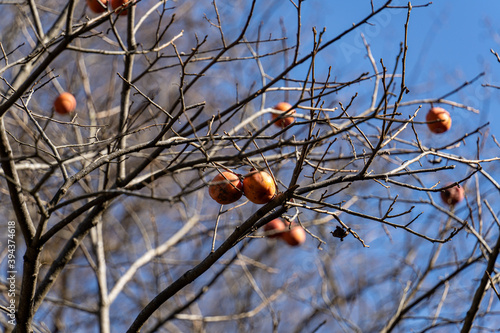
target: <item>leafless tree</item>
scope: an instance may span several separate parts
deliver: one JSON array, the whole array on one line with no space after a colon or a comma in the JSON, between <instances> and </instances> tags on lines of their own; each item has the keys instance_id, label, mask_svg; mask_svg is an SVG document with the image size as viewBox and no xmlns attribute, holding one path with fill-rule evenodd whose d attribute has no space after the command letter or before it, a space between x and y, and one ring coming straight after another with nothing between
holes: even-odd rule
<instances>
[{"instance_id":1,"label":"leafless tree","mask_svg":"<svg viewBox=\"0 0 500 333\"><path fill-rule=\"evenodd\" d=\"M1 321L4 331L27 332L286 332L427 332L454 329L497 332L500 322L497 256L500 248L498 141L488 134L488 124L450 134L430 134L424 117L429 108L438 104L456 114L478 117L479 110L452 98L477 82L483 75L459 83L446 95L422 98L412 93L408 83L407 58L412 46L408 34L413 11L425 11L430 3L419 4L365 1L360 10L364 17L333 35L320 28L305 31L302 20L308 1L284 1L296 14L280 22L266 20L279 5L261 1L163 1L132 0L115 12L110 7L101 14L91 12L85 1L1 1L0 132L2 235ZM253 168L270 172L279 192L265 205L252 204L244 197L232 205L219 205L209 197L207 187L218 173L229 170L245 178ZM364 26L377 26L378 15L404 16L398 52L391 58L380 58L362 33ZM360 36L367 71L359 72L333 66L324 56L351 35ZM308 233L306 243L292 248L277 238L271 238L260 228L276 217L295 222ZM77 99L76 111L70 115L54 113L53 100L66 90ZM273 118L273 104L287 100L296 111L293 124L284 128L274 125L290 113ZM439 192L457 185L465 189L465 201L451 206L441 201ZM486 84L483 89L499 88Z\"/></svg>"}]
</instances>

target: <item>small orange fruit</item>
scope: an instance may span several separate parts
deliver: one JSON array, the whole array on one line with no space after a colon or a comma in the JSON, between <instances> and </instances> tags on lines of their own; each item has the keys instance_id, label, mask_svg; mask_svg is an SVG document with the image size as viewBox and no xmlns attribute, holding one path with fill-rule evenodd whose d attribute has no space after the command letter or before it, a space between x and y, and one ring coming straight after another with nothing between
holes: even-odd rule
<instances>
[{"instance_id":1,"label":"small orange fruit","mask_svg":"<svg viewBox=\"0 0 500 333\"><path fill-rule=\"evenodd\" d=\"M463 187L457 185L457 186L452 187L442 191L441 192L440 194L443 201L447 204L451 206L452 206L458 203L464 199L464 191Z\"/></svg>"},{"instance_id":2,"label":"small orange fruit","mask_svg":"<svg viewBox=\"0 0 500 333\"><path fill-rule=\"evenodd\" d=\"M243 191L248 200L256 204L264 204L272 200L276 192L276 187L273 179L270 174L264 171L258 171L260 172L254 171L244 178L243 183Z\"/></svg>"},{"instance_id":3,"label":"small orange fruit","mask_svg":"<svg viewBox=\"0 0 500 333\"><path fill-rule=\"evenodd\" d=\"M219 175L215 176L212 182L209 186L209 194L211 198L220 204L230 204L236 201L241 198L242 194L243 185L241 181L237 175L231 172L226 171Z\"/></svg>"},{"instance_id":4,"label":"small orange fruit","mask_svg":"<svg viewBox=\"0 0 500 333\"><path fill-rule=\"evenodd\" d=\"M273 123L277 126L281 128L285 128L293 123L295 118L293 116L289 116L281 119ZM285 102L281 102L272 108L274 109L281 112L285 112L290 110L292 106L289 103ZM281 115L278 113L272 113L272 118L273 120L279 117ZM293 108L290 112L292 114L296 112Z\"/></svg>"},{"instance_id":5,"label":"small orange fruit","mask_svg":"<svg viewBox=\"0 0 500 333\"><path fill-rule=\"evenodd\" d=\"M111 6L114 10L122 6L127 4L130 0L111 0ZM115 12L120 12L119 16L120 15L127 15L128 10L124 10L120 11L119 10Z\"/></svg>"},{"instance_id":6,"label":"small orange fruit","mask_svg":"<svg viewBox=\"0 0 500 333\"><path fill-rule=\"evenodd\" d=\"M436 133L443 133L447 131L451 128L452 120L449 112L444 109L440 107L434 107L429 110L426 116L426 121L428 122L428 126L431 132Z\"/></svg>"},{"instance_id":7,"label":"small orange fruit","mask_svg":"<svg viewBox=\"0 0 500 333\"><path fill-rule=\"evenodd\" d=\"M54 102L54 108L56 112L62 114L66 114L70 113L74 111L76 107L76 100L74 96L70 93L68 92L64 92L58 96Z\"/></svg>"},{"instance_id":8,"label":"small orange fruit","mask_svg":"<svg viewBox=\"0 0 500 333\"><path fill-rule=\"evenodd\" d=\"M265 224L263 228L265 232L269 232L269 234L267 237L271 238L275 238L283 236L281 231L285 231L286 228L284 223L280 218L276 218Z\"/></svg>"},{"instance_id":9,"label":"small orange fruit","mask_svg":"<svg viewBox=\"0 0 500 333\"><path fill-rule=\"evenodd\" d=\"M90 9L95 13L101 13L105 12L107 8L107 4L108 0L91 0L87 0L87 4Z\"/></svg>"},{"instance_id":10,"label":"small orange fruit","mask_svg":"<svg viewBox=\"0 0 500 333\"><path fill-rule=\"evenodd\" d=\"M304 243L306 239L306 233L304 229L294 223L292 223L289 230L287 226L286 229L289 231L284 232L281 237L288 245L293 246L298 246Z\"/></svg>"}]
</instances>

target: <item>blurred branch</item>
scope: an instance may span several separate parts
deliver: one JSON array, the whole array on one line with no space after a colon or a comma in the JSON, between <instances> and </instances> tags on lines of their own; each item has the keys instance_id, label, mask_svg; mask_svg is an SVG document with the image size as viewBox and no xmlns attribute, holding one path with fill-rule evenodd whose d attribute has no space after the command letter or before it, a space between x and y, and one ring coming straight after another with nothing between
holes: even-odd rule
<instances>
[{"instance_id":1,"label":"blurred branch","mask_svg":"<svg viewBox=\"0 0 500 333\"><path fill-rule=\"evenodd\" d=\"M176 314L174 318L181 320L197 321L206 322L211 322L230 321L253 317L258 314L267 306L274 301L284 292L280 289L277 290L265 300L264 300L257 306L253 309L249 311L241 313L231 315L209 316L203 316L188 314Z\"/></svg>"},{"instance_id":2,"label":"blurred branch","mask_svg":"<svg viewBox=\"0 0 500 333\"><path fill-rule=\"evenodd\" d=\"M410 310L422 302L426 300L432 295L441 287L456 277L460 273L467 268L476 263L480 261L484 257L478 256L474 258L472 257L470 258L456 269L449 275L445 278L440 280L440 281L430 288L424 293L410 303L405 305L396 315L392 317L380 332L383 333L387 333L391 332Z\"/></svg>"},{"instance_id":3,"label":"blurred branch","mask_svg":"<svg viewBox=\"0 0 500 333\"><path fill-rule=\"evenodd\" d=\"M199 216L195 215L188 220L186 224L166 241L161 245L156 248L152 249L145 253L133 263L130 267L120 278L115 284L111 290L108 296L109 302L112 303L125 286L128 283L139 268L151 262L153 258L160 256L167 251L184 237L199 221L198 217Z\"/></svg>"},{"instance_id":4,"label":"blurred branch","mask_svg":"<svg viewBox=\"0 0 500 333\"><path fill-rule=\"evenodd\" d=\"M161 320L152 328L146 332L150 333L155 332L165 325L169 321L177 317L182 312L186 310L193 304L206 294L209 289L222 275L227 269L231 267L238 258L245 247L250 243L251 239L248 241L243 243L241 247L238 252L234 254L232 258L213 276L211 280L207 283L187 302L173 311L168 314L165 318Z\"/></svg>"}]
</instances>

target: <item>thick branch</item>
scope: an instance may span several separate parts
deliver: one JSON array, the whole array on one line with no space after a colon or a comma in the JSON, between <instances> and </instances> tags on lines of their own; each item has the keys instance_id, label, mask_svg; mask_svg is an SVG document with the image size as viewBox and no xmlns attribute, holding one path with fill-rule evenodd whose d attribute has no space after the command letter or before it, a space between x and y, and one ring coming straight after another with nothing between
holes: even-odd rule
<instances>
[{"instance_id":1,"label":"thick branch","mask_svg":"<svg viewBox=\"0 0 500 333\"><path fill-rule=\"evenodd\" d=\"M269 221L279 216L285 212L287 208L283 206L272 213L267 214L272 210L284 204L292 195L294 188L280 194L267 204L261 208L232 233L220 247L215 252L211 253L199 264L192 269L186 272L169 286L157 295L138 315L128 330L127 333L138 332L144 324L159 307L177 293L204 273L228 251L236 245L251 229L255 223L264 218Z\"/></svg>"},{"instance_id":2,"label":"thick branch","mask_svg":"<svg viewBox=\"0 0 500 333\"><path fill-rule=\"evenodd\" d=\"M488 261L487 267L485 271L482 276L480 284L476 290L470 308L467 312L464 324L461 330L462 333L470 332L475 317L479 309L482 300L485 295L489 281L489 276L491 276L494 271L496 261L498 257L500 250L500 235L499 233L495 247L493 248ZM497 217L494 215L495 219Z\"/></svg>"}]
</instances>

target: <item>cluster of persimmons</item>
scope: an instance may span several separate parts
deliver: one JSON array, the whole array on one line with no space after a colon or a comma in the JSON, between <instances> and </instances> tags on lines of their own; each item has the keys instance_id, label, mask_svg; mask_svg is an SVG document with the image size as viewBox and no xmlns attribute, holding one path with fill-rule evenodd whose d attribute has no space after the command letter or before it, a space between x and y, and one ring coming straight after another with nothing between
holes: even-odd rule
<instances>
[{"instance_id":1,"label":"cluster of persimmons","mask_svg":"<svg viewBox=\"0 0 500 333\"><path fill-rule=\"evenodd\" d=\"M272 200L277 191L275 180L268 172L252 169L248 174L244 176L228 171L221 172L214 177L208 188L210 197L220 204L231 204L238 200L244 195L251 202L258 204L265 204ZM265 225L264 229L270 238L280 238L288 244L292 246L298 246L305 242L306 236L304 229L292 222L277 218ZM288 102L282 102L273 107L272 118L276 126L284 128L290 125L294 122L294 116L290 116L296 112Z\"/></svg>"},{"instance_id":2,"label":"cluster of persimmons","mask_svg":"<svg viewBox=\"0 0 500 333\"><path fill-rule=\"evenodd\" d=\"M219 173L209 185L209 196L218 203L223 205L234 203L244 195L251 202L258 204L266 204L276 195L277 189L275 180L268 172L252 169L247 175L243 176L228 170ZM294 247L305 242L306 236L304 229L291 222L279 218L271 221L263 228L269 238L280 238ZM426 120L429 130L434 133L440 134L449 130L452 124L450 113L441 107L431 107L426 116ZM273 107L272 118L275 125L281 128L289 127L295 120L295 111L289 103L282 102ZM102 13L108 11L108 4L118 15L126 15L128 10L121 8L131 0L86 0L89 9L95 13ZM70 92L62 92L54 102L54 110L60 114L71 114L76 108L76 99ZM441 198L446 204L453 206L464 199L464 191L462 187L456 185L441 192Z\"/></svg>"},{"instance_id":3,"label":"cluster of persimmons","mask_svg":"<svg viewBox=\"0 0 500 333\"><path fill-rule=\"evenodd\" d=\"M228 170L219 173L212 181L209 186L209 196L219 204L230 204L235 202L240 199L243 195L251 202L258 204L265 204L271 200L275 195L277 191L276 184L273 178L268 172L252 169L247 175L243 176ZM292 222L279 218L271 221L263 227L268 238L279 238L283 240L288 244L292 246L300 245L305 242L306 236L304 229ZM448 131L451 127L451 117L448 111L440 107L431 107L426 116L426 122L430 131L436 134L440 134ZM295 111L289 103L282 102L273 107L272 119L277 127L285 128L294 122L294 116ZM441 198L448 205L453 206L464 199L464 192L463 187L456 185L440 192Z\"/></svg>"}]
</instances>

